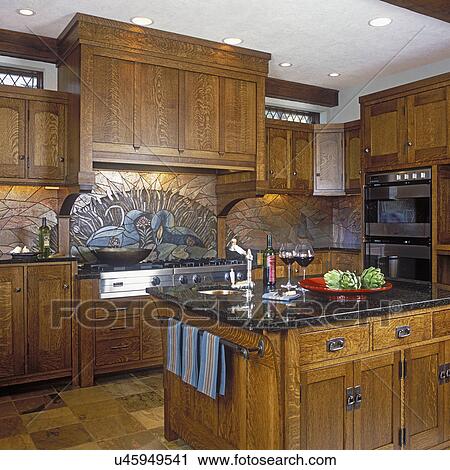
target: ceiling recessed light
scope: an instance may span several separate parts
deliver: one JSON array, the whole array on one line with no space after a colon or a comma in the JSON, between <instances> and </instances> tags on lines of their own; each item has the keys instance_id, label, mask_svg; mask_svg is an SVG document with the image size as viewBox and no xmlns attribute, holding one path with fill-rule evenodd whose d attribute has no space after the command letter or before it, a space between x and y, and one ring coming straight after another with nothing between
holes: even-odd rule
<instances>
[{"instance_id":1,"label":"ceiling recessed light","mask_svg":"<svg viewBox=\"0 0 450 470\"><path fill-rule=\"evenodd\" d=\"M153 20L149 18L145 17L133 17L132 19L131 17L131 22L137 25L142 26L148 26L152 24L153 24Z\"/></svg>"},{"instance_id":2,"label":"ceiling recessed light","mask_svg":"<svg viewBox=\"0 0 450 470\"><path fill-rule=\"evenodd\" d=\"M369 21L369 25L375 27L381 27L386 26L392 23L392 19L387 17L380 17L372 19Z\"/></svg>"},{"instance_id":3,"label":"ceiling recessed light","mask_svg":"<svg viewBox=\"0 0 450 470\"><path fill-rule=\"evenodd\" d=\"M291 67L293 64L289 62L284 62L277 64L281 67Z\"/></svg>"},{"instance_id":4,"label":"ceiling recessed light","mask_svg":"<svg viewBox=\"0 0 450 470\"><path fill-rule=\"evenodd\" d=\"M223 39L223 43L230 45L231 45L235 46L240 44L244 41L242 39L233 37L229 37L231 38L225 38Z\"/></svg>"},{"instance_id":5,"label":"ceiling recessed light","mask_svg":"<svg viewBox=\"0 0 450 470\"><path fill-rule=\"evenodd\" d=\"M17 13L24 16L32 16L36 14L35 11L32 10L28 8L23 8L25 9L21 9L17 10Z\"/></svg>"},{"instance_id":6,"label":"ceiling recessed light","mask_svg":"<svg viewBox=\"0 0 450 470\"><path fill-rule=\"evenodd\" d=\"M338 77L342 74L336 72L333 72L328 74L330 77Z\"/></svg>"}]
</instances>

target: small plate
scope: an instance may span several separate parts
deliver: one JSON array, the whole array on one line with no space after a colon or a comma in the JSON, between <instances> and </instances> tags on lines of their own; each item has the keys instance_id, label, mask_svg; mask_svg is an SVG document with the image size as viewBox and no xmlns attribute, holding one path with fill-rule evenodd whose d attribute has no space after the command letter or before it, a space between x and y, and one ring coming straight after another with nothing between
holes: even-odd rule
<instances>
[{"instance_id":1,"label":"small plate","mask_svg":"<svg viewBox=\"0 0 450 470\"><path fill-rule=\"evenodd\" d=\"M40 253L38 252L30 252L26 253L10 253L12 259L20 261L21 260L25 261L29 261L37 258Z\"/></svg>"}]
</instances>

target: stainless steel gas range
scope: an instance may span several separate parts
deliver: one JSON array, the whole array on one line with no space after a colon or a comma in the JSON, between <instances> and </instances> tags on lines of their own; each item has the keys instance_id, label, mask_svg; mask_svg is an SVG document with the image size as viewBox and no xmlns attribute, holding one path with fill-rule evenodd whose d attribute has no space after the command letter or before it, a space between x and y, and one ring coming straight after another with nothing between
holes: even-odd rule
<instances>
[{"instance_id":1,"label":"stainless steel gas range","mask_svg":"<svg viewBox=\"0 0 450 470\"><path fill-rule=\"evenodd\" d=\"M146 289L150 287L162 287L204 285L219 282L230 282L230 273L232 268L235 273L236 280L244 280L246 276L246 264L238 260L227 260L226 259L212 259L186 260L148 263L144 262L134 266L116 267L105 265L92 265L86 268L91 272L98 272L100 277L99 290L100 298L104 299L147 295Z\"/></svg>"}]
</instances>

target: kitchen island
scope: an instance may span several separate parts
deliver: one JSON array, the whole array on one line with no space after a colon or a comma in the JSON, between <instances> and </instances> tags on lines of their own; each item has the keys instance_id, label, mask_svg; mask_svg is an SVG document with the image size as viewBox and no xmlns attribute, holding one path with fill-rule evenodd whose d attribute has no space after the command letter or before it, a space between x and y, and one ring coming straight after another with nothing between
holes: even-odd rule
<instances>
[{"instance_id":1,"label":"kitchen island","mask_svg":"<svg viewBox=\"0 0 450 470\"><path fill-rule=\"evenodd\" d=\"M309 293L289 304L261 301L261 287L258 283L251 299L238 292L229 294L227 286L152 288L147 290L160 308L155 314L163 317L174 316L216 334L238 348L227 348L227 384L225 396L213 400L197 391L171 372L165 371L165 433L168 440L180 437L195 448L284 449L353 449L445 448L450 444L450 287L435 285L397 282L391 291L361 300L332 300Z\"/></svg>"}]
</instances>

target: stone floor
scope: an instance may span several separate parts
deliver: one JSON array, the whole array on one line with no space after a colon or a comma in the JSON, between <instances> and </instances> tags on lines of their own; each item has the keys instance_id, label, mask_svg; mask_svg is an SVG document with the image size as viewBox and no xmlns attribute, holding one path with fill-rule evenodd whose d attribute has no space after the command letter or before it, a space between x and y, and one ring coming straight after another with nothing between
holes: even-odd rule
<instances>
[{"instance_id":1,"label":"stone floor","mask_svg":"<svg viewBox=\"0 0 450 470\"><path fill-rule=\"evenodd\" d=\"M141 371L133 373L99 377L95 386L81 389L59 382L42 385L24 385L7 389L0 389L0 449L124 449L190 449L183 441L167 442L163 435L163 425L164 417L162 375L161 371Z\"/></svg>"}]
</instances>

